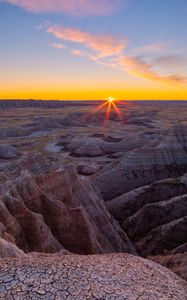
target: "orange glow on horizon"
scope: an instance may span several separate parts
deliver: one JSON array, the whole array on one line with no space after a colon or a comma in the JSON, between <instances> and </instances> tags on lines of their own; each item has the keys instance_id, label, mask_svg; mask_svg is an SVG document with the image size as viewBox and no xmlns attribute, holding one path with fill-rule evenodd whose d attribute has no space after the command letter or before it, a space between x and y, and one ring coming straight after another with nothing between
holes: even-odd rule
<instances>
[{"instance_id":1,"label":"orange glow on horizon","mask_svg":"<svg viewBox=\"0 0 187 300\"><path fill-rule=\"evenodd\" d=\"M107 99L105 94L114 94L116 99L135 100L187 100L187 89L179 89L174 86L170 89L155 89L137 88L131 89L131 88L123 90L119 89L105 89L87 88L83 89L81 86L78 90L76 87L73 90L69 88L63 90L56 87L49 88L49 87L44 88L44 87L35 89L31 87L26 88L21 86L16 87L12 86L5 86L0 90L0 99L26 99L61 100L100 100Z\"/></svg>"}]
</instances>

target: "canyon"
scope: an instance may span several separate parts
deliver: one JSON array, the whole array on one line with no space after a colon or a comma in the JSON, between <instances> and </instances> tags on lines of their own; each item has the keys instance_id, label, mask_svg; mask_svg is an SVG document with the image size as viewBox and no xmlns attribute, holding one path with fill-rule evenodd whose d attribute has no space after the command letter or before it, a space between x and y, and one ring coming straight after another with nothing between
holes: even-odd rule
<instances>
[{"instance_id":1,"label":"canyon","mask_svg":"<svg viewBox=\"0 0 187 300\"><path fill-rule=\"evenodd\" d=\"M120 110L120 116L111 110L110 118L106 118L106 111L97 109L99 101L76 102L40 101L29 100L25 101L0 101L0 278L0 299L158 299L187 299L187 130L187 102L147 101L117 103Z\"/></svg>"}]
</instances>

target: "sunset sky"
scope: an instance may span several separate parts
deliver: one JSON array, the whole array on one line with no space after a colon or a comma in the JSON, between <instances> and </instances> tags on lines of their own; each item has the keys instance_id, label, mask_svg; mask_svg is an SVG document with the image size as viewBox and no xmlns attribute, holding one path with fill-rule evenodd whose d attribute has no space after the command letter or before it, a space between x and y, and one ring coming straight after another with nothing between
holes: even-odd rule
<instances>
[{"instance_id":1,"label":"sunset sky","mask_svg":"<svg viewBox=\"0 0 187 300\"><path fill-rule=\"evenodd\" d=\"M177 99L182 100L187 98L187 0L66 0L0 0L0 99L25 99L29 98L40 99L105 99L109 97L114 97L118 99Z\"/></svg>"}]
</instances>

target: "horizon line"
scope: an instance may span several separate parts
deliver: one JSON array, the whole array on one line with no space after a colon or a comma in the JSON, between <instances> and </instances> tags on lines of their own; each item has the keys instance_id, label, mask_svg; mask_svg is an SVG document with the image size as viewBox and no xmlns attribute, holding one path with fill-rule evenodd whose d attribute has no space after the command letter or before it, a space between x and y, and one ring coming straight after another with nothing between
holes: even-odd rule
<instances>
[{"instance_id":1,"label":"horizon line","mask_svg":"<svg viewBox=\"0 0 187 300\"><path fill-rule=\"evenodd\" d=\"M0 101L62 101L66 102L71 101L106 101L106 99L41 99L23 98L19 99L9 98L0 98ZM187 101L187 99L115 99L118 101Z\"/></svg>"}]
</instances>

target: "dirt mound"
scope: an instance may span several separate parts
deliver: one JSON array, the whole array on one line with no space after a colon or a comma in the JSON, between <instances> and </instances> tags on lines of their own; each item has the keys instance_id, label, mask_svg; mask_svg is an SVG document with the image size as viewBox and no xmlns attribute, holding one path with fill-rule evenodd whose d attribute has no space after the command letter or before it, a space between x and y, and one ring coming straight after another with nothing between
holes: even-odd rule
<instances>
[{"instance_id":1,"label":"dirt mound","mask_svg":"<svg viewBox=\"0 0 187 300\"><path fill-rule=\"evenodd\" d=\"M126 254L121 254L82 256L72 255L64 256L60 255L34 255L30 255L25 258L17 260L0 260L0 274L1 290L0 299L45 299L74 299L78 300L87 299L114 299L143 300L145 299L186 300L187 284L177 276L168 270L153 262Z\"/></svg>"}]
</instances>

